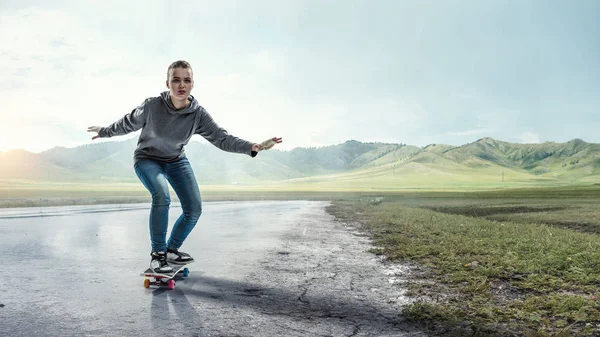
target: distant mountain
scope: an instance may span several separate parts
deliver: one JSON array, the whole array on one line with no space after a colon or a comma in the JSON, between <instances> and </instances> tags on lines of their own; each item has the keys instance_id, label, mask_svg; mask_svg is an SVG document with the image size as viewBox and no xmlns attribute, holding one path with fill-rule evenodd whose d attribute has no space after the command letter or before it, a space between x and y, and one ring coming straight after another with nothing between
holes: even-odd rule
<instances>
[{"instance_id":1,"label":"distant mountain","mask_svg":"<svg viewBox=\"0 0 600 337\"><path fill-rule=\"evenodd\" d=\"M45 159L43 156L22 150L14 150L6 152L0 152L0 176L4 179L44 180L60 180L61 178L70 174L70 170Z\"/></svg>"},{"instance_id":2,"label":"distant mountain","mask_svg":"<svg viewBox=\"0 0 600 337\"><path fill-rule=\"evenodd\" d=\"M433 144L422 147L403 144L377 143L367 143L351 140L340 144L322 147L296 148L290 151L272 150L261 152L256 158L224 152L205 142L192 141L185 149L200 184L213 184L318 183L347 188L351 186L403 186L423 184L459 184L512 181L519 182L589 183L600 180L600 144L588 143L580 139L575 139L565 143L546 142L539 144L515 144L488 138L484 138L460 146ZM3 180L70 182L139 182L132 168L137 138L124 141L105 142L69 148L59 147L37 154L21 150L0 152L0 174Z\"/></svg>"},{"instance_id":3,"label":"distant mountain","mask_svg":"<svg viewBox=\"0 0 600 337\"><path fill-rule=\"evenodd\" d=\"M518 169L537 175L552 174L556 176L581 176L597 174L596 168L600 157L600 144L588 143L580 139L575 139L565 143L546 142L539 144L517 144L499 141L489 138L484 138L468 144L448 150L443 154L457 162L468 166L477 167L495 164L509 168Z\"/></svg>"}]
</instances>

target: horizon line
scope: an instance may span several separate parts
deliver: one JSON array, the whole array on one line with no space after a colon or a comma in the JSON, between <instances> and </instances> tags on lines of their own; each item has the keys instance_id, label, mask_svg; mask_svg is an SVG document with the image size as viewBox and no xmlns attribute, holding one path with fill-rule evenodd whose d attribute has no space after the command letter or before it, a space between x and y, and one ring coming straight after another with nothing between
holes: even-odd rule
<instances>
[{"instance_id":1,"label":"horizon line","mask_svg":"<svg viewBox=\"0 0 600 337\"><path fill-rule=\"evenodd\" d=\"M455 147L460 147L488 139L511 144L526 145L539 145L549 143L553 143L564 144L575 141L581 141L585 143L592 144L580 138L574 138L568 141L561 142L553 141L546 141L534 143L526 143L510 142L490 137L481 137L476 140L459 145L443 143L430 143L422 146L410 144L402 142L392 143L393 142L371 141L363 141L355 139L349 139L343 142L334 144L314 146L298 146L288 150L274 149L283 152L287 152L299 149L322 148L342 145L349 142L357 142L365 144L403 145L404 146L415 146L421 148L438 145L445 145ZM41 151L32 151L21 148L16 148L5 150L0 150L0 153L5 153L21 151L35 154L39 154L45 152L58 148L69 149L73 149L85 146L92 146L99 145L103 143L120 143L129 142L134 140L137 141L136 137L128 139L120 140L109 140L93 143L86 143L69 147L67 146L58 145ZM203 141L191 140L188 145L193 142L200 143L204 143ZM209 145L208 141L205 145Z\"/></svg>"}]
</instances>

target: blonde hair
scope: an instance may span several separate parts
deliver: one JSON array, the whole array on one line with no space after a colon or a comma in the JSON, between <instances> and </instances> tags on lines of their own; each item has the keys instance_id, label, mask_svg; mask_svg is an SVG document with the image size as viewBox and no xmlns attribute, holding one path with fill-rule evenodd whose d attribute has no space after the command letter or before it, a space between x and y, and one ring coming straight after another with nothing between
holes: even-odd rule
<instances>
[{"instance_id":1,"label":"blonde hair","mask_svg":"<svg viewBox=\"0 0 600 337\"><path fill-rule=\"evenodd\" d=\"M180 68L189 69L193 72L193 70L191 66L187 61L182 60L178 60L174 62L168 67L167 75L167 79L168 81L171 74L171 71L176 68Z\"/></svg>"}]
</instances>

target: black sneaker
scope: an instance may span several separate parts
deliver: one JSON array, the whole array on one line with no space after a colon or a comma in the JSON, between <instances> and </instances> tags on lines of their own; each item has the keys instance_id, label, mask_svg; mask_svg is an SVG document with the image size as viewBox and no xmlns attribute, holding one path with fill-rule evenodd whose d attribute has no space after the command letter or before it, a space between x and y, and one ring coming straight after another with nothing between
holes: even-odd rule
<instances>
[{"instance_id":1,"label":"black sneaker","mask_svg":"<svg viewBox=\"0 0 600 337\"><path fill-rule=\"evenodd\" d=\"M151 255L150 269L154 271L152 272L159 273L172 273L173 271L172 267L168 265L166 256L168 255L164 252L152 252Z\"/></svg>"},{"instance_id":2,"label":"black sneaker","mask_svg":"<svg viewBox=\"0 0 600 337\"><path fill-rule=\"evenodd\" d=\"M166 258L169 263L176 264L187 264L192 262L195 260L188 254L183 252L179 252L177 249L169 248L167 250Z\"/></svg>"}]
</instances>

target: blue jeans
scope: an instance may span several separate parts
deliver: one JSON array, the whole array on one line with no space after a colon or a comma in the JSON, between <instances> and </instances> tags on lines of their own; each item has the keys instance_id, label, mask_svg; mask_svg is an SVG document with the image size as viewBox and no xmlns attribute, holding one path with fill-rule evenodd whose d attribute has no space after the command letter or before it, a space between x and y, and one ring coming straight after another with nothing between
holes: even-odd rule
<instances>
[{"instance_id":1,"label":"blue jeans","mask_svg":"<svg viewBox=\"0 0 600 337\"><path fill-rule=\"evenodd\" d=\"M179 249L200 218L202 211L200 192L194 173L187 158L183 158L178 161L169 163L145 159L137 161L134 166L135 171L140 180L152 195L152 203L149 220L151 247L153 252L166 251L167 247ZM172 186L180 201L183 213L174 224L168 243L166 240L170 202L169 188L167 182Z\"/></svg>"}]
</instances>

